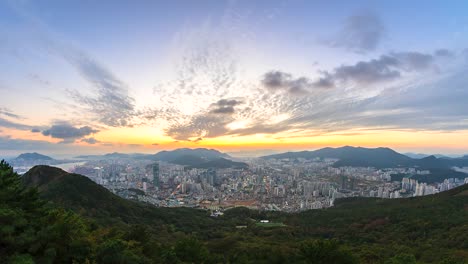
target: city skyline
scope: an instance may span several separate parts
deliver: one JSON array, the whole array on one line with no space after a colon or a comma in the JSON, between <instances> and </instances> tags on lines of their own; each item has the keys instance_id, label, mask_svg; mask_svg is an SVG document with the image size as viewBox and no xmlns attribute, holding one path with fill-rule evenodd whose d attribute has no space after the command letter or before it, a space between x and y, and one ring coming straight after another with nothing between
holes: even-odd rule
<instances>
[{"instance_id":1,"label":"city skyline","mask_svg":"<svg viewBox=\"0 0 468 264\"><path fill-rule=\"evenodd\" d=\"M389 147L401 152L415 152L429 154L468 154L468 108L465 101L468 96L468 16L463 12L468 6L467 2L405 1L380 2L364 1L343 2L275 1L271 2L255 1L148 1L135 5L125 1L67 1L0 1L0 68L2 72L0 79L0 149L5 156L34 151L49 154L85 154L117 152L155 153L162 150L181 148L213 148L228 152L251 152L269 150L276 152L307 150L348 145L368 147Z\"/></svg>"}]
</instances>

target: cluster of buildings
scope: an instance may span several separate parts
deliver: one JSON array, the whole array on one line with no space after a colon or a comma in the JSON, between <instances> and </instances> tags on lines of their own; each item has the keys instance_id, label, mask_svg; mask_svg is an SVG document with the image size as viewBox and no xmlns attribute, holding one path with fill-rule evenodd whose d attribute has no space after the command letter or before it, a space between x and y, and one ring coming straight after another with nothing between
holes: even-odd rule
<instances>
[{"instance_id":1,"label":"cluster of buildings","mask_svg":"<svg viewBox=\"0 0 468 264\"><path fill-rule=\"evenodd\" d=\"M445 179L442 183L430 184L424 183L420 183L416 180L408 178L402 178L401 189L407 193L413 196L421 196L434 194L440 192L449 190L464 184L468 184L468 177L463 180L457 178L453 178Z\"/></svg>"},{"instance_id":2,"label":"cluster of buildings","mask_svg":"<svg viewBox=\"0 0 468 264\"><path fill-rule=\"evenodd\" d=\"M396 198L428 195L447 190L468 182L468 178L464 180L456 179L447 179L440 183L434 184L420 183L410 178L403 178L400 182L391 180L393 174L407 174L420 175L429 174L429 171L404 168L379 169L356 167L344 167L336 168L331 165L337 160L327 159L272 160L254 159L248 160L249 168L196 168L163 162L158 162L141 159L118 158L114 159L90 160L75 167L73 172L85 175L115 193L125 198L134 199L164 207L177 207L182 206L207 209L218 212L230 207L243 206L254 209L294 212L303 210L327 208L333 206L336 199L340 198L361 196L365 197Z\"/></svg>"}]
</instances>

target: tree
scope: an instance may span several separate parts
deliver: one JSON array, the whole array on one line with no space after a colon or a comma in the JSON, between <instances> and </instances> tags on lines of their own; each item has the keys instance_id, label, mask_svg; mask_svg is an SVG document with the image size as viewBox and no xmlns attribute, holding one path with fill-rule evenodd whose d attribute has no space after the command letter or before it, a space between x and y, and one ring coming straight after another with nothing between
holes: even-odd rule
<instances>
[{"instance_id":1,"label":"tree","mask_svg":"<svg viewBox=\"0 0 468 264\"><path fill-rule=\"evenodd\" d=\"M204 245L199 241L192 237L182 239L177 242L175 246L175 252L177 257L182 261L188 263L203 263L207 261L208 257L208 251Z\"/></svg>"},{"instance_id":2,"label":"tree","mask_svg":"<svg viewBox=\"0 0 468 264\"><path fill-rule=\"evenodd\" d=\"M349 264L358 263L357 258L353 255L348 250L341 248L336 240L313 240L302 243L300 250L303 260L307 263L325 264L329 263L344 264Z\"/></svg>"}]
</instances>

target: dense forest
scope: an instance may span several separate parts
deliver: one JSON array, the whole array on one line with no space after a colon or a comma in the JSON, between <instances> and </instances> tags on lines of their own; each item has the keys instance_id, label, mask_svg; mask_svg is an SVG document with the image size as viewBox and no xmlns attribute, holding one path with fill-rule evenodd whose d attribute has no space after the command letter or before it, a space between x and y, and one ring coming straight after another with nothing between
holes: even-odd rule
<instances>
[{"instance_id":1,"label":"dense forest","mask_svg":"<svg viewBox=\"0 0 468 264\"><path fill-rule=\"evenodd\" d=\"M246 208L228 209L223 216L212 218L208 211L186 208L156 208L150 205L122 199L83 176L68 173L53 167L37 166L21 177L6 163L2 161L0 167L0 259L2 263L386 263L468 263L468 186L463 186L440 194L414 198L385 200L380 199L358 198L338 200L334 208L319 210L314 210L293 214L250 210ZM258 223L262 219L270 220L269 224Z\"/></svg>"}]
</instances>

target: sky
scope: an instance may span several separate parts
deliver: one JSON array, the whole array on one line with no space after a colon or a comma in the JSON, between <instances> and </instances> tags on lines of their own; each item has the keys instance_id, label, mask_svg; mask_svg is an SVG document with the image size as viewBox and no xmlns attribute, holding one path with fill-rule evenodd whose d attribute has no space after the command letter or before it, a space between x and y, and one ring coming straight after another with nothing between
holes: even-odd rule
<instances>
[{"instance_id":1,"label":"sky","mask_svg":"<svg viewBox=\"0 0 468 264\"><path fill-rule=\"evenodd\" d=\"M114 152L139 152L150 153L184 147L196 148L205 147L240 153L279 152L342 146L390 147L401 152L468 154L468 1L315 1L301 0L257 1L240 0L236 1L209 0L191 1L116 1L0 0L0 153L4 156L33 151L49 154L92 154Z\"/></svg>"}]
</instances>

